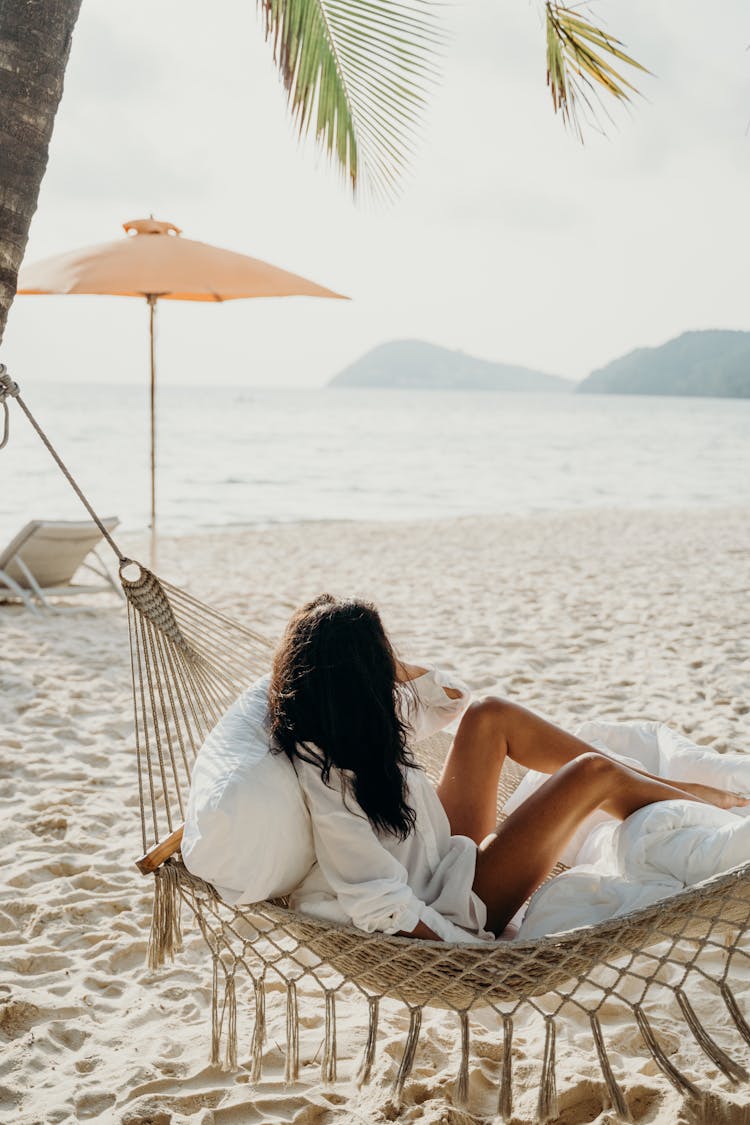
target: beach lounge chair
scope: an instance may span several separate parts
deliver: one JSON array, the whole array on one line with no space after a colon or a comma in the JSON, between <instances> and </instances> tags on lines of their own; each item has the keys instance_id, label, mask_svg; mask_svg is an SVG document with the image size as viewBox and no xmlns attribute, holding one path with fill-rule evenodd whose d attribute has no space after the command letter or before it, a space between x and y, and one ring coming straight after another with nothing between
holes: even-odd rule
<instances>
[{"instance_id":1,"label":"beach lounge chair","mask_svg":"<svg viewBox=\"0 0 750 1125\"><path fill-rule=\"evenodd\" d=\"M122 596L119 586L114 581L96 550L103 535L93 521L53 521L35 520L28 523L0 554L0 603L21 600L32 612L38 612L37 603L47 610L52 608L47 599L52 596L98 593L109 589ZM77 571L82 567L98 576L102 581L96 584L74 585L72 581ZM102 521L109 531L117 527L120 520L114 517Z\"/></svg>"}]
</instances>

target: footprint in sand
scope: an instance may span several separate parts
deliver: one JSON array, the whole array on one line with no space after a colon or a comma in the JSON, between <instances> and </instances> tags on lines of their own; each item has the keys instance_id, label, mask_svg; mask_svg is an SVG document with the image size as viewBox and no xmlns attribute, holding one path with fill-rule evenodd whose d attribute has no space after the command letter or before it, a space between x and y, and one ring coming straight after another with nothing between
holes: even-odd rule
<instances>
[{"instance_id":1,"label":"footprint in sand","mask_svg":"<svg viewBox=\"0 0 750 1125\"><path fill-rule=\"evenodd\" d=\"M45 973L62 971L69 967L70 959L53 952L37 952L27 956L7 959L6 966L9 970L23 976L38 976Z\"/></svg>"},{"instance_id":2,"label":"footprint in sand","mask_svg":"<svg viewBox=\"0 0 750 1125\"><path fill-rule=\"evenodd\" d=\"M171 1060L164 1058L159 1058L154 1061L154 1067L162 1074L166 1077L172 1078L184 1076L188 1068L187 1064L177 1061Z\"/></svg>"},{"instance_id":3,"label":"footprint in sand","mask_svg":"<svg viewBox=\"0 0 750 1125\"><path fill-rule=\"evenodd\" d=\"M62 861L53 861L42 865L25 870L8 880L8 885L22 889L29 887L35 884L50 882L54 879L70 877L81 873L87 868Z\"/></svg>"},{"instance_id":4,"label":"footprint in sand","mask_svg":"<svg viewBox=\"0 0 750 1125\"><path fill-rule=\"evenodd\" d=\"M11 999L0 1003L0 1034L9 1039L15 1039L27 1033L39 1020L42 1016L42 1010L32 1003L24 1001Z\"/></svg>"},{"instance_id":5,"label":"footprint in sand","mask_svg":"<svg viewBox=\"0 0 750 1125\"><path fill-rule=\"evenodd\" d=\"M0 911L0 933L10 933L19 929L16 919L3 911Z\"/></svg>"},{"instance_id":6,"label":"footprint in sand","mask_svg":"<svg viewBox=\"0 0 750 1125\"><path fill-rule=\"evenodd\" d=\"M100 997L110 997L117 998L122 994L123 986L104 975L94 975L90 974L81 979L82 986L89 991L97 994L97 1004ZM111 1010L112 1006L108 1005L108 1010Z\"/></svg>"},{"instance_id":7,"label":"footprint in sand","mask_svg":"<svg viewBox=\"0 0 750 1125\"><path fill-rule=\"evenodd\" d=\"M85 872L74 876L71 880L71 885L77 889L81 889L94 892L108 889L107 884L100 875Z\"/></svg>"},{"instance_id":8,"label":"footprint in sand","mask_svg":"<svg viewBox=\"0 0 750 1125\"><path fill-rule=\"evenodd\" d=\"M92 1072L103 1061L97 1056L89 1056L82 1059L76 1060L74 1064L76 1071L80 1074L87 1074Z\"/></svg>"},{"instance_id":9,"label":"footprint in sand","mask_svg":"<svg viewBox=\"0 0 750 1125\"><path fill-rule=\"evenodd\" d=\"M28 828L36 835L42 837L51 837L56 839L60 839L64 836L67 829L67 819L63 816L53 816L41 817L37 820L30 823Z\"/></svg>"},{"instance_id":10,"label":"footprint in sand","mask_svg":"<svg viewBox=\"0 0 750 1125\"><path fill-rule=\"evenodd\" d=\"M119 1125L172 1125L173 1119L171 1112L159 1109L155 1105L151 1108L152 1103L145 1102L142 1109L133 1109L126 1111L119 1120ZM208 1125L208 1118L205 1125Z\"/></svg>"},{"instance_id":11,"label":"footprint in sand","mask_svg":"<svg viewBox=\"0 0 750 1125\"><path fill-rule=\"evenodd\" d=\"M51 1039L58 1044L72 1051L78 1051L90 1037L89 1033L84 1031L79 1028L56 1021L54 1021L48 1025L48 1032Z\"/></svg>"},{"instance_id":12,"label":"footprint in sand","mask_svg":"<svg viewBox=\"0 0 750 1125\"><path fill-rule=\"evenodd\" d=\"M100 1115L107 1109L113 1105L116 1100L116 1094L100 1090L93 1090L79 1095L75 1100L75 1110L79 1120L96 1117Z\"/></svg>"},{"instance_id":13,"label":"footprint in sand","mask_svg":"<svg viewBox=\"0 0 750 1125\"><path fill-rule=\"evenodd\" d=\"M118 945L107 959L107 967L114 971L122 972L144 967L147 945L146 940L138 940L123 948Z\"/></svg>"}]
</instances>

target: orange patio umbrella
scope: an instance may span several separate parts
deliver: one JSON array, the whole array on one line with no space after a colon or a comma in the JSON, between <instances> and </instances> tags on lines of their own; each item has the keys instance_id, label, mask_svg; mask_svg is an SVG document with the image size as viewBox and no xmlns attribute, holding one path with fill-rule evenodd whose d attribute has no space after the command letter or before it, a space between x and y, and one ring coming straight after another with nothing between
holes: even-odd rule
<instances>
[{"instance_id":1,"label":"orange patio umbrella","mask_svg":"<svg viewBox=\"0 0 750 1125\"><path fill-rule=\"evenodd\" d=\"M154 328L157 300L162 299L216 302L244 298L302 296L344 299L341 295L294 274L249 256L180 237L182 232L174 224L149 218L130 221L122 224L127 236L115 241L64 253L23 267L19 276L18 294L100 294L145 298L149 307L151 397L151 529L155 533L156 517L155 351Z\"/></svg>"}]
</instances>

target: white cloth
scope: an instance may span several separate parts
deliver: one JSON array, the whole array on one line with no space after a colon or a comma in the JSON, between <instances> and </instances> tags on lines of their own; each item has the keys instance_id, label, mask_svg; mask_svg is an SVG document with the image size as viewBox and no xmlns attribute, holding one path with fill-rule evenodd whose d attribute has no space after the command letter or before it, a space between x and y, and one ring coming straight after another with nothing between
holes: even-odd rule
<instances>
[{"instance_id":1,"label":"white cloth","mask_svg":"<svg viewBox=\"0 0 750 1125\"><path fill-rule=\"evenodd\" d=\"M739 865L750 862L750 807L723 810L707 805L680 799L645 806L621 823L601 812L587 819L564 858L573 867L541 887L532 897L518 934L521 941L592 924L644 907ZM694 744L665 725L657 722L618 724L591 721L577 732L584 740L655 775L679 781L692 781L745 794L750 793L750 755L735 753L722 754ZM546 780L546 774L528 774L514 797L514 807Z\"/></svg>"},{"instance_id":2,"label":"white cloth","mask_svg":"<svg viewBox=\"0 0 750 1125\"><path fill-rule=\"evenodd\" d=\"M374 829L347 787L344 771L332 769L328 785L323 782L318 766L298 760L295 764L311 817L317 863L289 899L291 908L329 921L352 924L366 932L381 931L389 934L412 931L420 920L444 940L461 943L494 940L493 935L485 931L487 909L472 889L478 850L472 839L451 835L447 816L425 772L413 767L406 768L408 801L416 813L416 827L405 840ZM403 688L404 712L411 728L411 744L424 739L463 714L471 695L463 684L442 672L432 668ZM450 699L442 689L445 685L461 692L460 698Z\"/></svg>"}]
</instances>

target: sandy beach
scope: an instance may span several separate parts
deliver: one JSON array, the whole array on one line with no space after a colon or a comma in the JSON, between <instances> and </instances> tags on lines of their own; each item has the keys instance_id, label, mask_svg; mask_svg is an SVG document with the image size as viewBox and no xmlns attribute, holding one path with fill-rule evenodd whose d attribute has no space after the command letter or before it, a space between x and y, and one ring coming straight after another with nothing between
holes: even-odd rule
<instances>
[{"instance_id":1,"label":"sandy beach","mask_svg":"<svg viewBox=\"0 0 750 1125\"><path fill-rule=\"evenodd\" d=\"M398 1121L453 1125L493 1118L502 1038L495 1029L472 1025L471 1114L451 1108L457 1040L456 1017L428 1012L412 1078L399 1116L389 1104L389 1087L408 1018L397 1004L384 1006L373 1081L360 1092L348 1080L364 1041L362 1009L341 1003L338 1034L341 1082L327 1089L319 1083L323 1017L320 1004L302 1005L301 1080L288 1088L283 1083L284 1006L281 992L268 996L268 1051L261 1085L250 1088L247 1069L231 1075L208 1065L210 972L202 940L187 928L183 955L155 975L144 966L152 887L132 866L140 848L125 610L109 597L53 615L34 616L13 607L0 610L0 686L1 850L0 1121L21 1125L93 1121L127 1125L318 1125ZM376 600L403 657L456 669L477 694L505 694L569 727L591 717L661 719L716 749L750 750L750 511L741 509L658 512L614 511L408 523L311 523L169 540L161 545L159 572L274 638L293 605L323 589ZM632 1109L646 1122L674 1125L688 1121L680 1100L646 1053L635 1029L623 1021L612 1061ZM557 1043L561 1123L612 1122L586 1026L576 1027ZM730 1085L706 1059L698 1063L680 1029L665 1028L664 1041L692 1077L717 1095L715 1121L748 1122L747 1089ZM520 1030L515 1042L515 1122L534 1121L541 1050L539 1032ZM705 1024L748 1065L750 1049L726 1037L726 1015L704 1011ZM144 543L123 539L126 549L145 554ZM240 1063L247 1062L249 1043L240 1041ZM750 989L738 995L750 1016Z\"/></svg>"}]
</instances>

